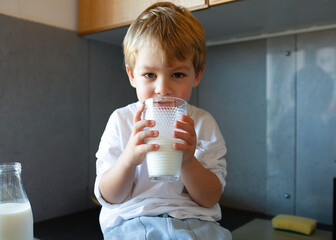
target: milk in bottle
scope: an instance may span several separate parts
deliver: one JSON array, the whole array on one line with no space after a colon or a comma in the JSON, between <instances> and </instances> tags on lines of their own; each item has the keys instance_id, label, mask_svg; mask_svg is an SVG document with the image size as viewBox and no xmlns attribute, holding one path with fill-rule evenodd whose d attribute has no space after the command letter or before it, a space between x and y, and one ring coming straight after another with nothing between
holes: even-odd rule
<instances>
[{"instance_id":1,"label":"milk in bottle","mask_svg":"<svg viewBox=\"0 0 336 240\"><path fill-rule=\"evenodd\" d=\"M1 163L0 166L0 240L33 240L33 217L30 203L24 190L21 180L21 163L13 162L15 163Z\"/></svg>"}]
</instances>

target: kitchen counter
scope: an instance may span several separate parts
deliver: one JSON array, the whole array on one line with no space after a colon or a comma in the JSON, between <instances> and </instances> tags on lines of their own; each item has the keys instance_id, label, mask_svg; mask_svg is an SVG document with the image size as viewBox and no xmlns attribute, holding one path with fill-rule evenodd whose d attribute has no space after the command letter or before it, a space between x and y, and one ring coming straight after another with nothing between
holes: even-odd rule
<instances>
[{"instance_id":1,"label":"kitchen counter","mask_svg":"<svg viewBox=\"0 0 336 240\"><path fill-rule=\"evenodd\" d=\"M50 240L93 240L91 239L99 240L103 239L99 224L99 218L100 208L96 207L83 212L73 214L37 223L34 224L34 234L36 238L43 240L43 239ZM232 231L233 231L257 218L262 219L270 220L272 216L260 213L246 211L222 207L222 220L219 221L220 225ZM330 231L332 230L332 226L318 224L318 228Z\"/></svg>"}]
</instances>

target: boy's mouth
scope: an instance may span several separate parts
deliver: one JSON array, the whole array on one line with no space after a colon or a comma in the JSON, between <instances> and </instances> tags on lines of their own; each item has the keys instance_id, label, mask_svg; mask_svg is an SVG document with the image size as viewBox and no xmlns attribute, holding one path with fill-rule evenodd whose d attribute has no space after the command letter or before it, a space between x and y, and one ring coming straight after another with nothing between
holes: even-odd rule
<instances>
[{"instance_id":1,"label":"boy's mouth","mask_svg":"<svg viewBox=\"0 0 336 240\"><path fill-rule=\"evenodd\" d=\"M174 102L172 101L156 101L158 102L154 102L154 106L174 106Z\"/></svg>"},{"instance_id":2,"label":"boy's mouth","mask_svg":"<svg viewBox=\"0 0 336 240\"><path fill-rule=\"evenodd\" d=\"M162 96L157 96L152 98L151 98L150 102L153 107L178 107L182 106L185 101L179 98L170 96L164 97L166 96L160 97Z\"/></svg>"}]
</instances>

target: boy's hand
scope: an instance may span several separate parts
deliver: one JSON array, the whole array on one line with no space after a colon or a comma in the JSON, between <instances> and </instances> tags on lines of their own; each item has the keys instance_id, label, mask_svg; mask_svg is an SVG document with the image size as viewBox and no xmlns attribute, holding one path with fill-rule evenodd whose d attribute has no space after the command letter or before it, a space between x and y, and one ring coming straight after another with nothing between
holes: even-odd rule
<instances>
[{"instance_id":1,"label":"boy's hand","mask_svg":"<svg viewBox=\"0 0 336 240\"><path fill-rule=\"evenodd\" d=\"M175 127L186 132L174 131L173 136L184 141L184 144L174 143L174 149L183 151L183 159L181 171L181 176L183 180L184 185L190 197L198 204L204 207L208 208L213 207L217 202L218 204L221 194L221 184L219 178L212 172L204 167L194 156L196 148L197 140L197 136L195 131L194 122L189 115L183 115L180 121L175 121Z\"/></svg>"},{"instance_id":2,"label":"boy's hand","mask_svg":"<svg viewBox=\"0 0 336 240\"><path fill-rule=\"evenodd\" d=\"M104 199L111 204L120 203L124 202L131 194L135 174L137 165L138 165L144 162L146 152L158 150L159 146L154 144L145 144L145 140L150 137L154 137L158 136L158 132L152 130L144 131L144 127L151 127L155 125L155 121L141 120L141 115L144 109L144 105L143 105L137 109L133 119L133 129L127 145L125 149L113 166L103 174L99 185L99 189Z\"/></svg>"},{"instance_id":3,"label":"boy's hand","mask_svg":"<svg viewBox=\"0 0 336 240\"><path fill-rule=\"evenodd\" d=\"M184 144L178 143L174 143L174 148L177 150L182 150L183 152L183 164L190 162L193 159L196 147L197 142L197 138L196 133L194 127L194 122L192 118L188 115L182 115L181 120L175 122L175 126L176 128L184 131L185 132L174 131L174 132L173 136L184 141Z\"/></svg>"},{"instance_id":4,"label":"boy's hand","mask_svg":"<svg viewBox=\"0 0 336 240\"><path fill-rule=\"evenodd\" d=\"M125 154L127 160L129 160L129 164L135 166L140 164L144 161L146 153L150 151L155 151L159 149L159 145L155 144L145 144L145 140L150 137L156 137L160 134L155 130L144 130L145 127L152 127L155 125L155 121L149 120L141 120L141 116L144 109L145 105L141 105L137 110L133 118L133 130L123 154Z\"/></svg>"}]
</instances>

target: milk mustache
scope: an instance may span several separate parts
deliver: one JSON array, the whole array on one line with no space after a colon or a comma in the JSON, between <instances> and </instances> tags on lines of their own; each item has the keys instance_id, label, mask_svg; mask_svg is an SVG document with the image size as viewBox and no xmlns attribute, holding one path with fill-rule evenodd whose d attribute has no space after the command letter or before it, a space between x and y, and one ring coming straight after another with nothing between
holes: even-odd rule
<instances>
[{"instance_id":1,"label":"milk mustache","mask_svg":"<svg viewBox=\"0 0 336 240\"><path fill-rule=\"evenodd\" d=\"M33 240L33 219L31 207L29 203L6 203L0 204L0 240Z\"/></svg>"},{"instance_id":2,"label":"milk mustache","mask_svg":"<svg viewBox=\"0 0 336 240\"><path fill-rule=\"evenodd\" d=\"M182 115L186 114L186 109L187 105L185 101L181 99L169 97L163 97L159 98L146 99L145 104L144 119L155 120L155 126L151 129L159 131L159 137L146 139L148 144L156 144L160 145L159 150L146 153L146 161L148 170L149 180L154 181L173 182L179 179L183 153L182 151L178 151L173 148L173 143L183 143L182 140L173 138L173 132L178 130L174 128L175 121L180 120Z\"/></svg>"}]
</instances>

